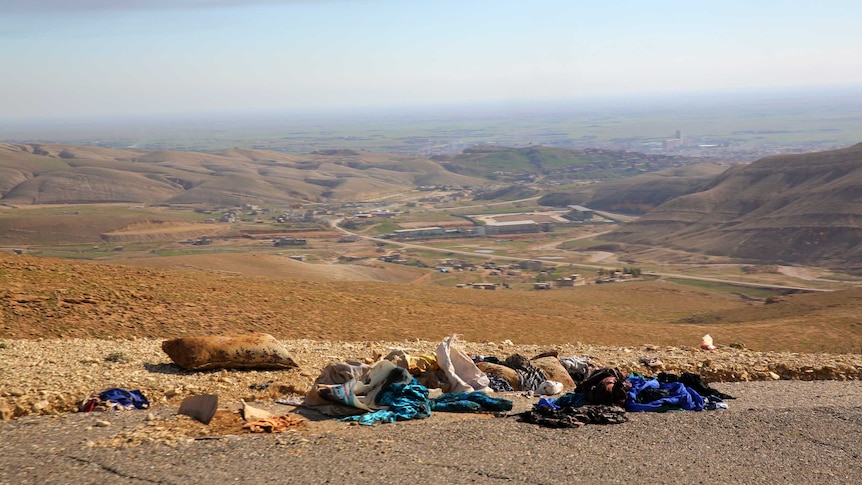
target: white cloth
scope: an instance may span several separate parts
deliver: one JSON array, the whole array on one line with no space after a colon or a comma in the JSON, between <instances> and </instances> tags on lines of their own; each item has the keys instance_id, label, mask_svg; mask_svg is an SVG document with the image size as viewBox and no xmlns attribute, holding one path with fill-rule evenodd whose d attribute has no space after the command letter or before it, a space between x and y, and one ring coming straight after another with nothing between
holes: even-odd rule
<instances>
[{"instance_id":1,"label":"white cloth","mask_svg":"<svg viewBox=\"0 0 862 485\"><path fill-rule=\"evenodd\" d=\"M436 350L437 360L438 365L445 375L451 386L449 392L467 392L480 391L486 393L493 392L489 386L490 380L486 374L480 370L466 354L455 347L458 336L453 335L443 339Z\"/></svg>"}]
</instances>

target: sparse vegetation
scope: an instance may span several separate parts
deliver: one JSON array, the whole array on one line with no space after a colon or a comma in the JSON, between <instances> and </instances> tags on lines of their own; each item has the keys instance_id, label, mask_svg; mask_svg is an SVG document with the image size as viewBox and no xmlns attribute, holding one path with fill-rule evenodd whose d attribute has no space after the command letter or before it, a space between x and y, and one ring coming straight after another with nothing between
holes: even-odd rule
<instances>
[{"instance_id":1,"label":"sparse vegetation","mask_svg":"<svg viewBox=\"0 0 862 485\"><path fill-rule=\"evenodd\" d=\"M128 355L124 352L118 351L114 351L116 352L112 352L105 356L104 361L114 363L127 363L130 359Z\"/></svg>"}]
</instances>

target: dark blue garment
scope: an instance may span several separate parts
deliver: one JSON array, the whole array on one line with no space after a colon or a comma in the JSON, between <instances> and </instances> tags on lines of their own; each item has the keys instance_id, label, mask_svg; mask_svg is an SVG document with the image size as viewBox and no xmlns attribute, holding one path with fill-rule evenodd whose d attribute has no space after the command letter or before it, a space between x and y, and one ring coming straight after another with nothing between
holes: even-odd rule
<instances>
[{"instance_id":1,"label":"dark blue garment","mask_svg":"<svg viewBox=\"0 0 862 485\"><path fill-rule=\"evenodd\" d=\"M544 401L549 401L549 403L558 408L564 408L568 407L575 408L591 404L586 398L586 394L582 392L571 392L562 395L556 399L550 398L547 399L543 398L536 404L540 404Z\"/></svg>"},{"instance_id":2,"label":"dark blue garment","mask_svg":"<svg viewBox=\"0 0 862 485\"><path fill-rule=\"evenodd\" d=\"M103 391L99 394L99 398L102 402L109 401L125 409L144 409L148 408L150 403L140 390L128 390L121 388L110 388Z\"/></svg>"},{"instance_id":3,"label":"dark blue garment","mask_svg":"<svg viewBox=\"0 0 862 485\"><path fill-rule=\"evenodd\" d=\"M638 376L632 376L627 379L632 385L631 389L627 394L626 409L633 412L652 411L686 410L699 411L704 410L704 400L697 392L678 382L674 383L661 383L654 379L648 379ZM644 403L638 402L637 394L646 389L660 389L668 391L668 396Z\"/></svg>"},{"instance_id":4,"label":"dark blue garment","mask_svg":"<svg viewBox=\"0 0 862 485\"><path fill-rule=\"evenodd\" d=\"M431 400L431 406L433 410L444 412L465 412L488 411L498 412L511 410L513 406L512 401L501 398L493 398L482 392L478 391L467 393L447 393Z\"/></svg>"},{"instance_id":5,"label":"dark blue garment","mask_svg":"<svg viewBox=\"0 0 862 485\"><path fill-rule=\"evenodd\" d=\"M361 425L374 425L380 422L393 422L400 420L422 419L431 415L431 406L428 396L428 389L423 386L414 378L409 383L405 384L395 382L384 386L375 398L375 403L386 408L356 416L351 416L341 419L341 421L356 421Z\"/></svg>"},{"instance_id":6,"label":"dark blue garment","mask_svg":"<svg viewBox=\"0 0 862 485\"><path fill-rule=\"evenodd\" d=\"M505 364L498 358L494 356L476 356L472 358L474 363L482 362L486 362L501 365Z\"/></svg>"},{"instance_id":7,"label":"dark blue garment","mask_svg":"<svg viewBox=\"0 0 862 485\"><path fill-rule=\"evenodd\" d=\"M561 407L557 405L554 398L550 398L542 397L538 402L533 405L534 409L538 408L559 409Z\"/></svg>"}]
</instances>

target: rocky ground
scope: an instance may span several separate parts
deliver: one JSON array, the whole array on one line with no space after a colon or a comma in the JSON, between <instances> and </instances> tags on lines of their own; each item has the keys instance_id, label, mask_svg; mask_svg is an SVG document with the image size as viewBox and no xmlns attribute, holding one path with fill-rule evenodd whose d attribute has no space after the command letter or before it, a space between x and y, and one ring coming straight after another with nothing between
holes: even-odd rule
<instances>
[{"instance_id":1,"label":"rocky ground","mask_svg":"<svg viewBox=\"0 0 862 485\"><path fill-rule=\"evenodd\" d=\"M0 424L0 483L99 483L120 478L124 483L192 483L254 480L299 483L400 483L410 480L448 483L681 481L743 483L849 483L858 481L862 414L862 354L858 350L860 293L792 296L778 305L758 306L667 284L620 286L597 291L526 293L482 292L371 284L358 286L161 271L27 258L0 258ZM372 361L398 348L414 354L433 352L444 334L465 333L461 348L471 355L526 356L555 351L561 356L589 357L593 364L646 374L696 372L721 390L737 397L728 411L665 414L631 413L628 423L567 430L543 429L508 416L435 414L425 420L366 427L351 426L278 401L297 403L327 363L348 360ZM186 371L173 364L160 347L166 337L263 331L278 337L300 365L297 369L281 371ZM278 413L297 413L307 419L283 434L257 436L243 430L236 411L243 401ZM147 411L75 413L84 399L108 387L140 389L153 405ZM207 426L176 412L184 397L216 393L220 410ZM536 397L507 392L517 411L529 409ZM705 332L717 337L715 351L696 347ZM569 343L574 339L605 344Z\"/></svg>"},{"instance_id":2,"label":"rocky ground","mask_svg":"<svg viewBox=\"0 0 862 485\"><path fill-rule=\"evenodd\" d=\"M515 415L433 413L430 418L368 427L313 418L280 434L253 434L241 431L235 414L218 415L208 427L176 413L176 407L164 406L154 410L107 413L77 413L54 416L28 416L0 423L0 484L47 483L146 483L179 484L244 482L313 484L328 483L626 483L634 481L660 483L756 483L839 484L856 483L862 474L862 445L858 438L862 432L862 381L791 381L783 380L713 384L718 389L735 397L727 411L656 413L628 413L628 422L610 425L588 425L575 429L553 429L520 422ZM517 412L536 400L508 392ZM288 406L271 409L279 413Z\"/></svg>"},{"instance_id":3,"label":"rocky ground","mask_svg":"<svg viewBox=\"0 0 862 485\"><path fill-rule=\"evenodd\" d=\"M439 342L412 340L396 342L344 342L301 340L282 340L301 366L297 369L276 371L240 370L186 371L175 365L161 349L161 339L136 338L119 340L67 339L4 340L0 344L0 409L5 419L31 414L50 414L74 412L87 397L109 387L140 389L156 407L175 406L186 396L206 393L217 394L222 402L254 401L269 402L279 399L303 396L326 364L346 360L373 361L395 349L403 349L410 353L432 353ZM862 380L862 355L804 354L781 352L761 352L723 347L708 351L697 348L648 346L632 347L606 347L582 344L548 345L515 345L505 341L496 343L462 342L460 347L472 355L491 355L503 358L516 353L529 357L548 351L556 351L561 356L587 356L596 365L618 367L625 372L639 372L645 374L695 372L712 382L791 380Z\"/></svg>"}]
</instances>

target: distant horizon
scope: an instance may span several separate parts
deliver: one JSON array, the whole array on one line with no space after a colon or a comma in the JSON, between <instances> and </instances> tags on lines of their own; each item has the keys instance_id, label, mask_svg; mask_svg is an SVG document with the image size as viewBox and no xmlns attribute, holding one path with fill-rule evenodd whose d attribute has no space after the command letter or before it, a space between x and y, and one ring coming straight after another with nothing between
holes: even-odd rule
<instances>
[{"instance_id":1,"label":"distant horizon","mask_svg":"<svg viewBox=\"0 0 862 485\"><path fill-rule=\"evenodd\" d=\"M427 156L456 153L471 146L486 145L517 147L540 145L562 148L593 148L700 157L719 157L732 161L752 160L774 154L824 150L846 147L862 142L862 85L714 92L695 92L660 95L621 96L555 100L541 99L398 107L332 109L301 112L280 110L131 116L89 119L0 122L0 142L102 146L123 149L199 151L208 152L237 148L302 153L334 148ZM687 143L668 140L676 137L682 132Z\"/></svg>"},{"instance_id":2,"label":"distant horizon","mask_svg":"<svg viewBox=\"0 0 862 485\"><path fill-rule=\"evenodd\" d=\"M181 117L190 114L283 112L288 113L414 109L423 106L495 105L505 107L555 100L609 99L747 91L776 91L862 85L862 60L857 51L862 42L862 3L849 0L784 0L689 2L684 0L595 2L494 0L417 2L389 0L0 0L0 61L6 67L0 79L0 104L4 121Z\"/></svg>"},{"instance_id":3,"label":"distant horizon","mask_svg":"<svg viewBox=\"0 0 862 485\"><path fill-rule=\"evenodd\" d=\"M106 114L86 116L65 116L5 117L0 112L0 140L4 140L4 129L13 131L66 126L97 126L103 124L127 124L221 122L262 122L291 120L296 121L326 121L337 119L348 121L358 117L371 119L444 117L471 118L495 115L512 115L584 112L616 110L636 111L643 109L700 109L718 104L747 102L768 103L808 96L814 101L860 95L860 108L862 108L862 83L826 86L794 86L779 88L756 88L716 91L703 90L673 93L650 93L583 97L577 98L532 98L389 106L337 106L302 109L256 109L224 111Z\"/></svg>"}]
</instances>

